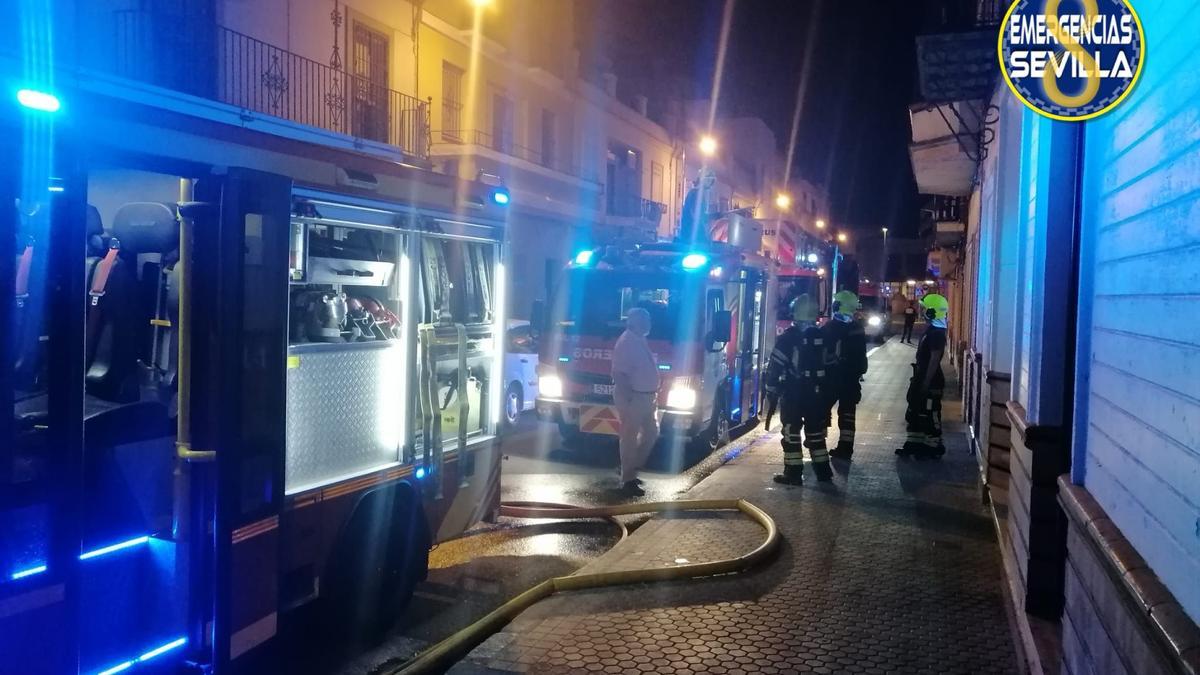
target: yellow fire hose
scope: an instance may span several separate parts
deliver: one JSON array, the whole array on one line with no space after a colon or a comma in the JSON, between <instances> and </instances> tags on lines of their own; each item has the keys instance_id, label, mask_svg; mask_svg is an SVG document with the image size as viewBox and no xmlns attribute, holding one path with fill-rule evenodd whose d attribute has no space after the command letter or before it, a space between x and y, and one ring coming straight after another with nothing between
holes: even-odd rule
<instances>
[{"instance_id":1,"label":"yellow fire hose","mask_svg":"<svg viewBox=\"0 0 1200 675\"><path fill-rule=\"evenodd\" d=\"M391 671L392 675L410 675L433 672L451 665L530 606L556 592L601 587L712 576L744 571L761 562L777 548L780 536L772 518L760 508L742 499L711 499L640 503L591 508L530 506L523 504L501 504L500 514L511 517L556 519L569 518L609 518L637 513L730 510L739 510L764 528L767 536L758 547L740 557L708 562L683 564L670 567L615 571L554 577L538 584L513 598L480 619L426 650L400 668Z\"/></svg>"}]
</instances>

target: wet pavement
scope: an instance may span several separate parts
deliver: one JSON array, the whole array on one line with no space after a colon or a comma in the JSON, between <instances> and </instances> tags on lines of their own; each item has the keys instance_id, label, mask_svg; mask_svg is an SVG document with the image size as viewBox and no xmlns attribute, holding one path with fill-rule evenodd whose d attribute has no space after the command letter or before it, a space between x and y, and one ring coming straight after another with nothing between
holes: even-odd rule
<instances>
[{"instance_id":1,"label":"wet pavement","mask_svg":"<svg viewBox=\"0 0 1200 675\"><path fill-rule=\"evenodd\" d=\"M308 641L321 647L289 663L289 672L344 675L388 672L426 648L470 624L514 596L547 578L574 573L612 548L623 536L620 526L605 520L562 521L501 518L497 524L483 524L464 536L438 545L431 553L428 579L419 586L404 616L379 643L332 645L317 616L298 616L291 632L296 643ZM502 496L503 501L541 501L586 506L623 503L631 500L619 492L616 444L607 438L581 445L564 445L555 426L539 422L528 412L503 441ZM645 495L637 501L671 500L679 497L753 440L753 432L712 453L692 458L668 447L657 449L643 475ZM649 517L641 515L621 519L631 529L635 529Z\"/></svg>"},{"instance_id":2,"label":"wet pavement","mask_svg":"<svg viewBox=\"0 0 1200 675\"><path fill-rule=\"evenodd\" d=\"M782 462L775 436L751 433L752 446L689 491L687 498L747 498L774 516L785 539L775 560L746 573L715 578L609 588L560 594L534 605L450 670L457 675L508 673L753 673L1019 673L1005 601L999 552L992 524L977 496L975 459L969 454L961 424L947 423L947 455L940 461L904 460L893 455L904 436L904 395L914 348L891 341L872 356L859 417L857 450L852 462L835 462L835 482L783 488L770 481ZM734 514L693 514L654 518L582 571L596 572L714 560L744 553L762 539L757 526Z\"/></svg>"}]
</instances>

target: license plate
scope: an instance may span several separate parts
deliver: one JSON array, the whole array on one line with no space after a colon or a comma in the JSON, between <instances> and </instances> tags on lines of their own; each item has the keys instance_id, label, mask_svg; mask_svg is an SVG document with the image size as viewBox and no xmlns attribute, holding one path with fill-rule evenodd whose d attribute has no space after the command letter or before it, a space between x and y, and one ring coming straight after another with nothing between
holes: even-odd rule
<instances>
[{"instance_id":1,"label":"license plate","mask_svg":"<svg viewBox=\"0 0 1200 675\"><path fill-rule=\"evenodd\" d=\"M612 395L614 391L614 385L610 384L593 384L593 393L601 395Z\"/></svg>"}]
</instances>

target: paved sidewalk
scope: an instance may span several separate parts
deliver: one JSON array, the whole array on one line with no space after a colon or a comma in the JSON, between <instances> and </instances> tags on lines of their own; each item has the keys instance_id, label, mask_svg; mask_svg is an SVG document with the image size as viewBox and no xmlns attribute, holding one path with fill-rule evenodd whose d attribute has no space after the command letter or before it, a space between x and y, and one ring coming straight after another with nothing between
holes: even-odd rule
<instances>
[{"instance_id":1,"label":"paved sidewalk","mask_svg":"<svg viewBox=\"0 0 1200 675\"><path fill-rule=\"evenodd\" d=\"M974 458L967 453L965 437L948 423L947 456L940 462L902 461L892 453L903 440L903 399L914 348L892 341L873 354L859 414L858 448L852 463L835 463L837 474L832 485L811 481L797 488L778 486L770 480L782 463L777 434L761 435L747 450L688 492L687 498L747 498L774 516L784 537L779 556L755 571L723 577L559 594L534 606L471 653L449 672L610 673L1010 673L1018 672L1004 603L1000 558L991 522L979 501ZM761 528L737 513L703 513L654 518L582 572L680 564L724 558L751 550L762 538Z\"/></svg>"}]
</instances>

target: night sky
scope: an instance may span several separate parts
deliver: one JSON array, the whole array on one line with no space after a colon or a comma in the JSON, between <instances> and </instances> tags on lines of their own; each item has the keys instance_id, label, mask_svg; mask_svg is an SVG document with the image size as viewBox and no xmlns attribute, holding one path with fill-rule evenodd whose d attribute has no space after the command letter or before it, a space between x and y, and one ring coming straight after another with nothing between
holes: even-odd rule
<instances>
[{"instance_id":1,"label":"night sky","mask_svg":"<svg viewBox=\"0 0 1200 675\"><path fill-rule=\"evenodd\" d=\"M718 114L759 116L772 128L784 153L789 138L798 85L808 65L793 171L828 186L833 223L874 232L887 225L899 236L915 236L919 205L907 152L909 135L907 105L914 99L914 37L918 20L905 3L876 0L735 0ZM636 93L651 96L651 117L660 115L668 97L703 98L710 97L725 0L577 0L578 43L585 68L609 62L619 78L619 96L628 102ZM811 58L804 61L811 40Z\"/></svg>"}]
</instances>

